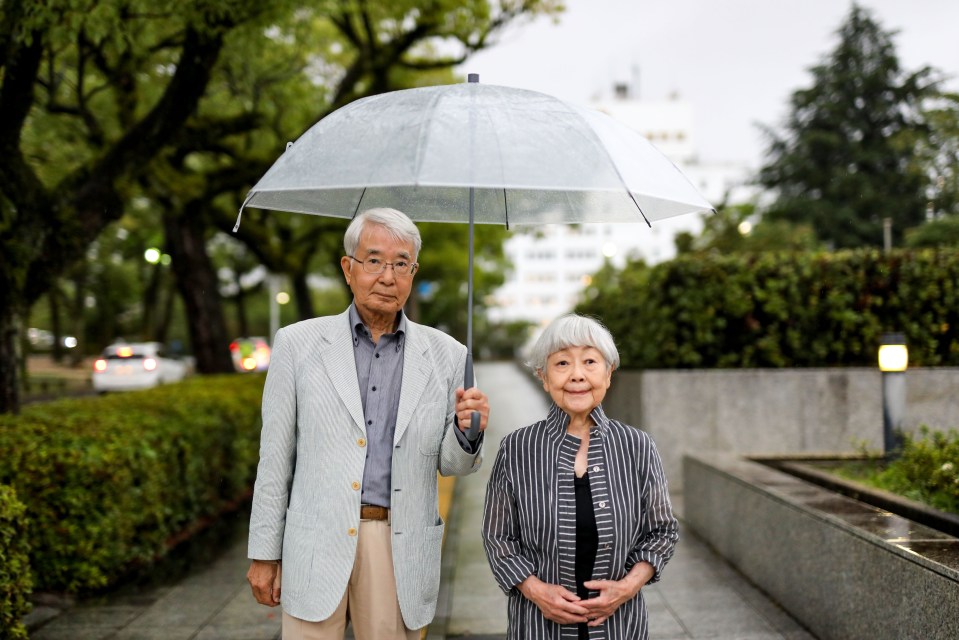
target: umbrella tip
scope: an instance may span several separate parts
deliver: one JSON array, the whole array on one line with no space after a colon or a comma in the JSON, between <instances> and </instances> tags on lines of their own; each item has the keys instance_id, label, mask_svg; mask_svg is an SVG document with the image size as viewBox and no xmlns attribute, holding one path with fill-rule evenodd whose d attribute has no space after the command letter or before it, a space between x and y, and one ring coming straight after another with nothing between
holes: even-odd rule
<instances>
[{"instance_id":1,"label":"umbrella tip","mask_svg":"<svg viewBox=\"0 0 959 640\"><path fill-rule=\"evenodd\" d=\"M469 73L467 79L468 83L479 83L479 74L475 73Z\"/></svg>"}]
</instances>

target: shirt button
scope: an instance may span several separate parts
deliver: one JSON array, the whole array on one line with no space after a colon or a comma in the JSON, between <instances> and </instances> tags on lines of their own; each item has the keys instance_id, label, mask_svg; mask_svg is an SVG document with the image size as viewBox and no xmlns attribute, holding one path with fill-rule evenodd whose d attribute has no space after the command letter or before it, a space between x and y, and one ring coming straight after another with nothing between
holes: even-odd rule
<instances>
[{"instance_id":1,"label":"shirt button","mask_svg":"<svg viewBox=\"0 0 959 640\"><path fill-rule=\"evenodd\" d=\"M375 387L374 385L372 388L372 391L376 391L377 389L376 385Z\"/></svg>"},{"instance_id":2,"label":"shirt button","mask_svg":"<svg viewBox=\"0 0 959 640\"><path fill-rule=\"evenodd\" d=\"M366 445L366 439L364 438L359 438L357 441L357 445L360 447L365 447Z\"/></svg>"},{"instance_id":3,"label":"shirt button","mask_svg":"<svg viewBox=\"0 0 959 640\"><path fill-rule=\"evenodd\" d=\"M355 490L359 490L360 488L360 483L356 481L353 481L351 487Z\"/></svg>"},{"instance_id":4,"label":"shirt button","mask_svg":"<svg viewBox=\"0 0 959 640\"><path fill-rule=\"evenodd\" d=\"M357 531L356 529L351 527L351 528L348 529L348 535L352 537L354 537L357 535Z\"/></svg>"},{"instance_id":5,"label":"shirt button","mask_svg":"<svg viewBox=\"0 0 959 640\"><path fill-rule=\"evenodd\" d=\"M605 501L601 501L600 503L599 501L599 507L601 508L605 508L607 503Z\"/></svg>"},{"instance_id":6,"label":"shirt button","mask_svg":"<svg viewBox=\"0 0 959 640\"><path fill-rule=\"evenodd\" d=\"M594 471L592 472L598 472L600 471L600 467L598 466L594 466L592 470Z\"/></svg>"}]
</instances>

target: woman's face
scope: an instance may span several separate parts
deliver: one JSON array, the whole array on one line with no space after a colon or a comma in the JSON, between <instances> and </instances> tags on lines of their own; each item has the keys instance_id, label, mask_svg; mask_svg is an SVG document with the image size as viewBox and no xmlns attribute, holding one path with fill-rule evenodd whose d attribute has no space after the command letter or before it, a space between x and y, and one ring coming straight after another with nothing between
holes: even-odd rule
<instances>
[{"instance_id":1,"label":"woman's face","mask_svg":"<svg viewBox=\"0 0 959 640\"><path fill-rule=\"evenodd\" d=\"M574 346L554 352L548 357L545 370L541 375L544 387L558 407L573 418L583 418L601 403L611 382L611 371L599 349L589 346Z\"/></svg>"}]
</instances>

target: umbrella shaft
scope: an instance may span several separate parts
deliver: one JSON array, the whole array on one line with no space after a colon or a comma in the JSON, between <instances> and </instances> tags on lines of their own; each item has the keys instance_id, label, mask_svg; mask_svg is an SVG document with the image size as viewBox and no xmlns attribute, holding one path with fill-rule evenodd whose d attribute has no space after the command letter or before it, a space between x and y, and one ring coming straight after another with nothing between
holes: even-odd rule
<instances>
[{"instance_id":1,"label":"umbrella shaft","mask_svg":"<svg viewBox=\"0 0 959 640\"><path fill-rule=\"evenodd\" d=\"M468 307L467 330L467 339L466 346L469 354L472 354L473 322L473 277L474 255L474 188L470 186L469 193L469 245L468 278Z\"/></svg>"}]
</instances>

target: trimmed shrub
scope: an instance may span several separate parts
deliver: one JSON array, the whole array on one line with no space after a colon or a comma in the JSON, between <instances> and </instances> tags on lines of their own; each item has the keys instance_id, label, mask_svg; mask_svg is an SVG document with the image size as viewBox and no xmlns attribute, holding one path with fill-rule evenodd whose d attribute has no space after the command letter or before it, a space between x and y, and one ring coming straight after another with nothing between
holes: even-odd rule
<instances>
[{"instance_id":1,"label":"trimmed shrub","mask_svg":"<svg viewBox=\"0 0 959 640\"><path fill-rule=\"evenodd\" d=\"M881 333L903 331L909 344L911 364L922 366L959 366L959 250L894 251L886 255L872 249L812 254L769 253L695 256L684 256L650 268L635 262L623 270L598 273L577 311L597 317L607 325L616 339L625 368L661 368L874 366Z\"/></svg>"},{"instance_id":2,"label":"trimmed shrub","mask_svg":"<svg viewBox=\"0 0 959 640\"><path fill-rule=\"evenodd\" d=\"M214 518L249 493L255 475L258 452L263 375L198 376L177 384L144 391L89 398L65 400L25 408L20 416L0 416L0 482L12 485L26 508L31 565L38 589L74 592L107 587L136 566L149 563L164 555L173 544L205 519Z\"/></svg>"},{"instance_id":3,"label":"trimmed shrub","mask_svg":"<svg viewBox=\"0 0 959 640\"><path fill-rule=\"evenodd\" d=\"M19 619L31 609L27 598L31 591L32 583L29 564L24 505L18 501L14 489L5 485L0 485L0 640L26 639L28 635L26 629Z\"/></svg>"},{"instance_id":4,"label":"trimmed shrub","mask_svg":"<svg viewBox=\"0 0 959 640\"><path fill-rule=\"evenodd\" d=\"M872 454L864 450L865 460L845 463L836 469L837 475L894 493L942 511L959 514L959 429L935 430L921 424L918 434L903 433L902 449L895 459L887 461L878 454Z\"/></svg>"}]
</instances>

